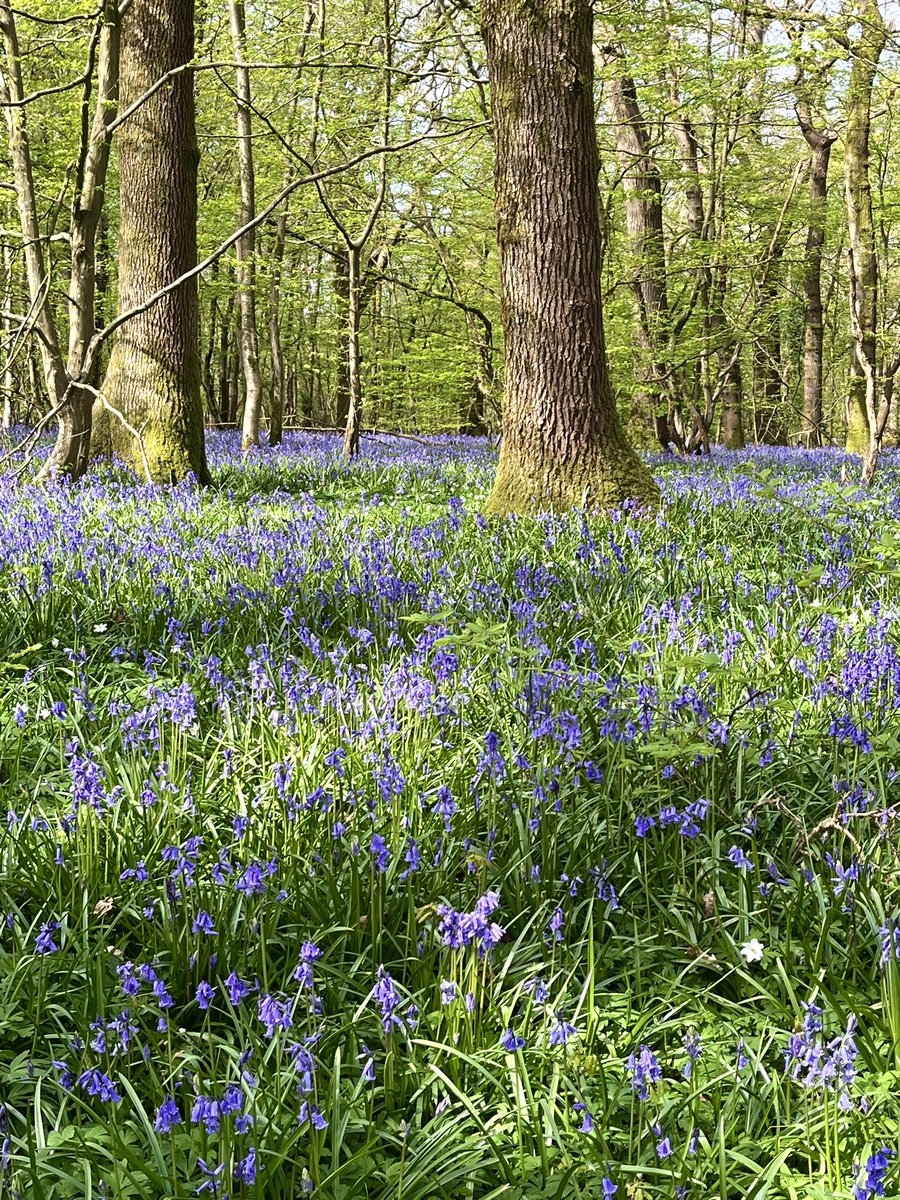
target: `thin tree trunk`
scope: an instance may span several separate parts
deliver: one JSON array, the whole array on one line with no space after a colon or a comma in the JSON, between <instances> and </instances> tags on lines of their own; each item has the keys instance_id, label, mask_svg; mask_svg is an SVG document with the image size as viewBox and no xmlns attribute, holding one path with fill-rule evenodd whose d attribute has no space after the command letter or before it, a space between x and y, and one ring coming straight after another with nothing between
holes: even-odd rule
<instances>
[{"instance_id":1,"label":"thin tree trunk","mask_svg":"<svg viewBox=\"0 0 900 1200\"><path fill-rule=\"evenodd\" d=\"M256 304L256 244L255 229L249 228L237 243L237 276L240 319L240 342L245 394L241 448L245 454L259 443L262 403L262 381L260 372ZM233 51L237 65L237 118L240 197L239 226L244 227L254 220L256 212L252 122L251 115L252 97L250 71L244 64L246 60L245 8L243 0L229 0L229 14Z\"/></svg>"},{"instance_id":2,"label":"thin tree trunk","mask_svg":"<svg viewBox=\"0 0 900 1200\"><path fill-rule=\"evenodd\" d=\"M122 326L110 358L104 389L108 403L118 411L109 421L111 448L155 481L174 482L192 474L201 482L208 481L199 359L199 306L197 280L195 275ZM197 150L192 72L182 70L147 99L136 116L121 125L119 147L120 188L119 271L119 304L122 314L133 309L197 265ZM124 20L121 88L123 109L145 94L160 76L194 60L194 0L134 0Z\"/></svg>"},{"instance_id":3,"label":"thin tree trunk","mask_svg":"<svg viewBox=\"0 0 900 1200\"><path fill-rule=\"evenodd\" d=\"M652 153L648 130L639 106L635 82L625 71L622 51L616 46L604 50L605 62L615 68L605 86L608 105L614 123L617 148L623 166L626 222L633 262L629 265L643 354L637 355L638 397L637 412L632 414L632 425L643 442L651 439L660 408L668 413L677 396L670 354L670 330L661 177Z\"/></svg>"},{"instance_id":4,"label":"thin tree trunk","mask_svg":"<svg viewBox=\"0 0 900 1200\"><path fill-rule=\"evenodd\" d=\"M348 247L348 368L349 404L343 444L343 455L347 460L356 457L359 452L362 403L362 390L360 336L361 312L360 247L354 243Z\"/></svg>"},{"instance_id":5,"label":"thin tree trunk","mask_svg":"<svg viewBox=\"0 0 900 1200\"><path fill-rule=\"evenodd\" d=\"M861 454L864 460L864 474L874 479L881 439L874 425L877 382L877 361L878 265L870 179L869 144L871 117L871 100L878 62L886 42L886 31L878 0L865 0L860 9L860 35L855 44L846 101L845 166L851 287L850 301L853 342L851 371L848 393L846 451Z\"/></svg>"},{"instance_id":6,"label":"thin tree trunk","mask_svg":"<svg viewBox=\"0 0 900 1200\"><path fill-rule=\"evenodd\" d=\"M230 361L231 363L232 336L234 317L234 295L230 296L220 323L219 344L218 350L217 397L219 420L227 424L233 420L233 412Z\"/></svg>"},{"instance_id":7,"label":"thin tree trunk","mask_svg":"<svg viewBox=\"0 0 900 1200\"><path fill-rule=\"evenodd\" d=\"M590 0L537 0L525 7L516 0L484 0L482 18L494 107L495 189L507 358L502 451L488 511L502 513L535 509L617 506L627 499L654 500L658 492L649 471L628 446L620 425L608 373L602 314L600 221L597 197L598 160L593 102L592 11Z\"/></svg>"},{"instance_id":8,"label":"thin tree trunk","mask_svg":"<svg viewBox=\"0 0 900 1200\"><path fill-rule=\"evenodd\" d=\"M15 16L8 0L0 0L0 30L4 46L5 70L0 73L0 96L7 124L12 177L24 246L24 260L29 299L50 405L55 408L62 403L68 383L53 312L34 182L26 109L22 102L25 94Z\"/></svg>"},{"instance_id":9,"label":"thin tree trunk","mask_svg":"<svg viewBox=\"0 0 900 1200\"><path fill-rule=\"evenodd\" d=\"M809 213L804 268L803 436L807 449L823 445L823 365L824 323L821 278L827 204L827 179L831 151L838 134L829 130L818 131L813 128L808 107L799 102L797 111L801 129L811 151L809 193Z\"/></svg>"}]
</instances>

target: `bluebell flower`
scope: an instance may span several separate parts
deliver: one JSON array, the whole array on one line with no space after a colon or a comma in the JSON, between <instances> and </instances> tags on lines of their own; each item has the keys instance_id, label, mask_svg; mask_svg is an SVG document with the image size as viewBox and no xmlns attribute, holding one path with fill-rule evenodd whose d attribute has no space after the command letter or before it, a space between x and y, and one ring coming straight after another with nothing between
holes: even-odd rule
<instances>
[{"instance_id":1,"label":"bluebell flower","mask_svg":"<svg viewBox=\"0 0 900 1200\"><path fill-rule=\"evenodd\" d=\"M215 996L215 989L206 981L201 981L198 985L195 998L201 1010L208 1010Z\"/></svg>"},{"instance_id":2,"label":"bluebell flower","mask_svg":"<svg viewBox=\"0 0 900 1200\"><path fill-rule=\"evenodd\" d=\"M258 1018L265 1027L266 1037L273 1038L277 1029L287 1029L291 1027L292 1021L289 1004L277 1000L271 994L267 993L259 997L258 1006Z\"/></svg>"},{"instance_id":3,"label":"bluebell flower","mask_svg":"<svg viewBox=\"0 0 900 1200\"><path fill-rule=\"evenodd\" d=\"M196 1097L192 1107L190 1116L193 1124L203 1124L208 1134L214 1134L219 1131L221 1112L219 1102L210 1097L201 1095Z\"/></svg>"},{"instance_id":4,"label":"bluebell flower","mask_svg":"<svg viewBox=\"0 0 900 1200\"><path fill-rule=\"evenodd\" d=\"M662 1078L662 1071L657 1059L648 1046L642 1044L637 1055L632 1053L626 1061L626 1065L632 1076L631 1085L640 1100L644 1101L649 1098L649 1087L659 1083Z\"/></svg>"},{"instance_id":5,"label":"bluebell flower","mask_svg":"<svg viewBox=\"0 0 900 1200\"><path fill-rule=\"evenodd\" d=\"M577 1030L575 1026L563 1020L557 1015L549 1034L549 1046L565 1045L569 1039L577 1034Z\"/></svg>"},{"instance_id":6,"label":"bluebell flower","mask_svg":"<svg viewBox=\"0 0 900 1200\"><path fill-rule=\"evenodd\" d=\"M458 986L455 982L445 980L440 983L441 1002L442 1006L448 1005L456 999L458 994Z\"/></svg>"},{"instance_id":7,"label":"bluebell flower","mask_svg":"<svg viewBox=\"0 0 900 1200\"><path fill-rule=\"evenodd\" d=\"M513 1053L522 1049L526 1046L526 1040L514 1033L512 1029L506 1029L501 1037L500 1042L501 1047L508 1053Z\"/></svg>"},{"instance_id":8,"label":"bluebell flower","mask_svg":"<svg viewBox=\"0 0 900 1200\"><path fill-rule=\"evenodd\" d=\"M35 949L37 954L41 955L45 955L57 952L60 948L53 939L53 935L61 928L60 923L53 921L41 924L40 930L35 939Z\"/></svg>"},{"instance_id":9,"label":"bluebell flower","mask_svg":"<svg viewBox=\"0 0 900 1200\"><path fill-rule=\"evenodd\" d=\"M217 932L214 927L213 920L211 916L203 910L200 910L197 915L192 925L192 933L202 933L208 936L216 936Z\"/></svg>"},{"instance_id":10,"label":"bluebell flower","mask_svg":"<svg viewBox=\"0 0 900 1200\"><path fill-rule=\"evenodd\" d=\"M85 1071L79 1076L78 1081L79 1086L90 1095L98 1096L104 1102L117 1103L121 1102L121 1097L110 1079L96 1067Z\"/></svg>"},{"instance_id":11,"label":"bluebell flower","mask_svg":"<svg viewBox=\"0 0 900 1200\"><path fill-rule=\"evenodd\" d=\"M727 858L734 866L740 870L744 870L752 868L752 863L741 848L734 844L728 852Z\"/></svg>"},{"instance_id":12,"label":"bluebell flower","mask_svg":"<svg viewBox=\"0 0 900 1200\"><path fill-rule=\"evenodd\" d=\"M172 1096L168 1096L158 1108L154 1124L154 1130L159 1133L168 1133L176 1125L181 1124L181 1117L176 1102Z\"/></svg>"},{"instance_id":13,"label":"bluebell flower","mask_svg":"<svg viewBox=\"0 0 900 1200\"><path fill-rule=\"evenodd\" d=\"M230 1002L234 1007L238 1007L246 997L250 994L250 990L246 983L234 972L231 972L225 980L225 985L228 992Z\"/></svg>"},{"instance_id":14,"label":"bluebell flower","mask_svg":"<svg viewBox=\"0 0 900 1200\"><path fill-rule=\"evenodd\" d=\"M576 1102L573 1106L574 1114L582 1116L581 1124L578 1131L582 1133L591 1133L594 1129L594 1119L587 1107L583 1102Z\"/></svg>"},{"instance_id":15,"label":"bluebell flower","mask_svg":"<svg viewBox=\"0 0 900 1200\"><path fill-rule=\"evenodd\" d=\"M303 1126L308 1121L314 1129L321 1131L327 1128L328 1124L319 1107L304 1100L301 1106L298 1119L300 1125Z\"/></svg>"},{"instance_id":16,"label":"bluebell flower","mask_svg":"<svg viewBox=\"0 0 900 1200\"><path fill-rule=\"evenodd\" d=\"M233 1174L236 1180L248 1186L252 1186L256 1182L259 1165L257 1159L257 1152L255 1147L250 1147L246 1156L236 1164Z\"/></svg>"},{"instance_id":17,"label":"bluebell flower","mask_svg":"<svg viewBox=\"0 0 900 1200\"><path fill-rule=\"evenodd\" d=\"M885 1195L885 1180L894 1151L887 1147L883 1147L868 1158L864 1169L866 1178L855 1185L853 1193L853 1200L872 1200L876 1197ZM854 1174L859 1174L859 1167L855 1166Z\"/></svg>"},{"instance_id":18,"label":"bluebell flower","mask_svg":"<svg viewBox=\"0 0 900 1200\"><path fill-rule=\"evenodd\" d=\"M564 916L562 908L557 906L552 915L549 923L547 932L550 937L548 940L554 940L558 942L563 940L563 935L562 930L564 922Z\"/></svg>"},{"instance_id":19,"label":"bluebell flower","mask_svg":"<svg viewBox=\"0 0 900 1200\"><path fill-rule=\"evenodd\" d=\"M695 1031L691 1031L684 1035L684 1045L688 1055L688 1060L682 1070L683 1079L690 1080L692 1073L693 1065L700 1056L702 1048L699 1035Z\"/></svg>"},{"instance_id":20,"label":"bluebell flower","mask_svg":"<svg viewBox=\"0 0 900 1200\"><path fill-rule=\"evenodd\" d=\"M220 1185L220 1180L225 1168L225 1164L221 1162L217 1168L211 1168L203 1158L198 1157L197 1164L201 1171L206 1176L206 1180L194 1191L198 1195L208 1192L214 1195L218 1193Z\"/></svg>"}]
</instances>

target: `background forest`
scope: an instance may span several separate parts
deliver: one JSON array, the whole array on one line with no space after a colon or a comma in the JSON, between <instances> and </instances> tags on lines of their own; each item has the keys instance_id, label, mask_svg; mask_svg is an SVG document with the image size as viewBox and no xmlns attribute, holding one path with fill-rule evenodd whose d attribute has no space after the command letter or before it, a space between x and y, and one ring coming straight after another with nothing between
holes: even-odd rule
<instances>
[{"instance_id":1,"label":"background forest","mask_svg":"<svg viewBox=\"0 0 900 1200\"><path fill-rule=\"evenodd\" d=\"M900 1117L900 478L891 403L900 357L894 114L897 37L876 0L825 10L663 3L593 11L588 0L277 3L105 0L97 8L0 0L2 395L0 450L0 1200L813 1200L869 1200L897 1194Z\"/></svg>"},{"instance_id":2,"label":"background forest","mask_svg":"<svg viewBox=\"0 0 900 1200\"><path fill-rule=\"evenodd\" d=\"M502 367L488 97L477 13L442 0L419 7L337 2L326 5L254 4L241 11L238 43L226 4L199 6L196 84L200 153L199 253L210 253L250 214L311 168L336 174L298 190L259 227L245 283L238 287L235 253L221 258L201 278L203 387L209 422L239 423L248 382L238 347L243 293L250 291L258 345L258 381L275 441L280 422L311 427L344 426L350 395L349 307L353 300L361 341L360 381L369 425L384 429L481 432L497 426ZM870 17L670 3L607 7L595 32L607 332L614 384L635 441L657 443L656 415L667 413L674 443L844 442L852 340L845 171L848 139L871 104L871 184L877 269L877 338L887 377L896 339L894 35L883 29L862 57L853 48L870 30ZM18 28L42 231L56 265L53 303L63 305L68 219L83 112L84 71L96 53L91 19L49 2L33 4ZM46 407L34 338L17 347L2 379L5 424L37 417ZM98 317L115 313L117 213L115 153L98 238ZM6 310L29 311L14 190L7 187L1 246ZM239 115L249 126L250 210L239 173ZM853 61L879 67L849 88Z\"/></svg>"}]
</instances>

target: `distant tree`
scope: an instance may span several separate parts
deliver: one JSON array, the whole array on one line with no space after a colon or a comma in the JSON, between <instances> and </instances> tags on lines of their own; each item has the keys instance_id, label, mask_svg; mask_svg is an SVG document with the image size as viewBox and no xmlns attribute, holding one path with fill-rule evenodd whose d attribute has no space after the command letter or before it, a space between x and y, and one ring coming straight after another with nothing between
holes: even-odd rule
<instances>
[{"instance_id":1,"label":"distant tree","mask_svg":"<svg viewBox=\"0 0 900 1200\"><path fill-rule=\"evenodd\" d=\"M118 331L102 390L111 411L103 410L106 449L112 449L154 480L173 483L192 473L203 483L207 480L199 349L199 313L196 275L176 288L170 286L197 264L197 153L193 73L185 68L194 57L194 0L133 0L123 23L121 66L121 101L124 112L142 101L123 123L118 136L120 184L119 267L119 313L136 312Z\"/></svg>"},{"instance_id":2,"label":"distant tree","mask_svg":"<svg viewBox=\"0 0 900 1200\"><path fill-rule=\"evenodd\" d=\"M504 313L506 368L502 450L488 510L495 513L588 506L613 507L628 499L655 501L658 491L649 471L629 446L620 424L609 379L602 317L600 229L597 188L599 170L594 113L592 38L593 19L590 0L534 0L526 6L515 0L484 0L482 18L493 101L495 148L495 195Z\"/></svg>"}]
</instances>

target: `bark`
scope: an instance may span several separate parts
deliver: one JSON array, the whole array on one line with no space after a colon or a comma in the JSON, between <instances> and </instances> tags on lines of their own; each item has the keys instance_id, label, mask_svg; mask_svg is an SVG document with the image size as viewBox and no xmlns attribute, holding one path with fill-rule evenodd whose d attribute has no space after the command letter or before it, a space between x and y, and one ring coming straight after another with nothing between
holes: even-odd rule
<instances>
[{"instance_id":1,"label":"bark","mask_svg":"<svg viewBox=\"0 0 900 1200\"><path fill-rule=\"evenodd\" d=\"M347 361L349 392L349 403L343 443L343 457L350 460L359 454L361 425L362 395L360 332L361 316L360 247L355 243L348 246L348 313L347 336Z\"/></svg>"},{"instance_id":2,"label":"bark","mask_svg":"<svg viewBox=\"0 0 900 1200\"><path fill-rule=\"evenodd\" d=\"M0 100L3 104L7 126L12 178L24 247L25 271L33 324L37 337L47 392L53 409L62 403L68 383L51 305L50 286L38 213L26 110L21 102L25 95L15 17L8 0L0 0L0 28L4 50L4 69L0 74Z\"/></svg>"},{"instance_id":3,"label":"bark","mask_svg":"<svg viewBox=\"0 0 900 1200\"><path fill-rule=\"evenodd\" d=\"M208 481L199 359L199 308L197 278L193 276L121 327L110 358L104 389L106 399L119 412L108 420L110 447L155 481L174 482L193 474L200 482ZM120 129L119 156L120 180L119 281L119 312L129 311L197 266L197 153L192 72L183 71L153 93ZM194 0L134 0L124 20L121 89L124 108L144 94L161 75L192 61L194 53Z\"/></svg>"},{"instance_id":4,"label":"bark","mask_svg":"<svg viewBox=\"0 0 900 1200\"><path fill-rule=\"evenodd\" d=\"M220 323L218 358L218 385L217 389L219 420L227 424L232 423L236 417L235 393L231 383L231 349L234 315L234 297L231 295Z\"/></svg>"},{"instance_id":5,"label":"bark","mask_svg":"<svg viewBox=\"0 0 900 1200\"><path fill-rule=\"evenodd\" d=\"M870 180L869 144L871 117L871 98L879 59L886 42L886 31L878 0L865 0L860 7L860 35L853 47L852 64L846 100L845 166L851 285L850 303L853 340L851 372L848 389L846 450L872 459L871 469L867 463L865 469L873 478L881 439L876 428L877 324L879 275Z\"/></svg>"},{"instance_id":6,"label":"bark","mask_svg":"<svg viewBox=\"0 0 900 1200\"><path fill-rule=\"evenodd\" d=\"M627 443L618 418L608 372L602 316L600 219L597 198L598 162L593 101L592 10L589 0L534 0L526 6L517 0L484 0L482 18L494 107L495 193L507 358L502 450L488 510L497 513L574 507L615 507L627 500L655 501L659 495L651 474Z\"/></svg>"},{"instance_id":7,"label":"bark","mask_svg":"<svg viewBox=\"0 0 900 1200\"><path fill-rule=\"evenodd\" d=\"M808 105L798 102L797 113L801 129L810 149L809 213L805 251L804 276L803 416L802 433L803 443L809 448L821 446L824 441L823 414L823 363L824 319L821 284L821 275L827 206L827 178L832 147L837 137L836 131L814 129Z\"/></svg>"},{"instance_id":8,"label":"bark","mask_svg":"<svg viewBox=\"0 0 900 1200\"><path fill-rule=\"evenodd\" d=\"M237 244L236 269L240 318L240 345L245 393L241 447L245 454L259 443L263 388L260 369L256 303L256 243L255 228L248 228ZM237 65L236 79L239 180L240 190L239 227L246 227L254 220L256 213L252 120L251 116L252 98L250 71L245 65L246 59L245 7L244 0L229 0L229 15L233 51Z\"/></svg>"},{"instance_id":9,"label":"bark","mask_svg":"<svg viewBox=\"0 0 900 1200\"><path fill-rule=\"evenodd\" d=\"M694 281L696 301L701 315L703 338L701 355L694 372L692 413L693 429L687 430L678 395L664 427L661 422L656 422L657 440L665 435L683 451L694 449L699 442L708 449L709 433L714 417L714 391L710 384L710 355L711 327L710 300L712 289L712 274L709 261L708 207L705 201L700 171L700 148L695 127L685 113L679 90L677 73L673 67L670 82L670 98L673 110L671 128L682 162L688 234L699 258ZM727 337L727 326L722 312L718 330L720 339ZM701 413L700 400L704 392L704 405ZM709 208L714 198L711 194Z\"/></svg>"},{"instance_id":10,"label":"bark","mask_svg":"<svg viewBox=\"0 0 900 1200\"><path fill-rule=\"evenodd\" d=\"M339 245L334 254L334 266L333 285L341 335L335 382L335 425L339 428L345 428L350 407L349 354L347 343L349 324L349 257Z\"/></svg>"},{"instance_id":11,"label":"bark","mask_svg":"<svg viewBox=\"0 0 900 1200\"><path fill-rule=\"evenodd\" d=\"M7 430L13 426L16 418L15 403L16 383L13 368L14 357L11 349L17 326L13 319L3 319L0 323L6 346L6 350L3 374L3 385L2 416L0 416L0 428ZM2 256L4 283L4 309L8 312L12 312L14 308L13 291L13 261L8 243L4 240L2 246Z\"/></svg>"},{"instance_id":12,"label":"bark","mask_svg":"<svg viewBox=\"0 0 900 1200\"><path fill-rule=\"evenodd\" d=\"M108 0L104 7L104 23L98 59L98 98L91 132L77 183L71 223L71 275L69 289L69 337L67 369L69 379L74 381L60 417L56 444L41 474L50 475L63 472L79 479L89 464L92 421L93 391L78 386L90 343L97 327L98 276L97 243L104 202L112 135L109 128L115 114L119 90L121 27L117 0ZM85 382L94 388L99 375L99 363ZM102 268L99 281L105 285Z\"/></svg>"},{"instance_id":13,"label":"bark","mask_svg":"<svg viewBox=\"0 0 900 1200\"><path fill-rule=\"evenodd\" d=\"M606 84L607 102L614 125L617 148L625 172L624 179L626 225L633 259L629 269L636 306L642 354L638 356L638 403L631 424L642 439L648 441L655 428L655 417L660 409L668 412L677 400L670 350L670 329L661 177L652 152L649 132L639 106L635 83L624 69L623 55L617 47L603 50L604 62L614 68Z\"/></svg>"},{"instance_id":14,"label":"bark","mask_svg":"<svg viewBox=\"0 0 900 1200\"><path fill-rule=\"evenodd\" d=\"M783 396L779 299L781 289L780 268L784 245L783 223L779 220L779 227L768 217L764 216L760 224L757 242L760 249L761 278L757 282L757 308L758 319L752 359L754 408L765 412L773 408L781 409ZM764 162L767 152L762 129L764 106L764 73L756 73L749 86L750 107L747 116L747 123L757 162ZM767 17L753 16L747 20L744 48L754 54L762 48L769 21ZM754 435L757 423L754 418Z\"/></svg>"}]
</instances>

